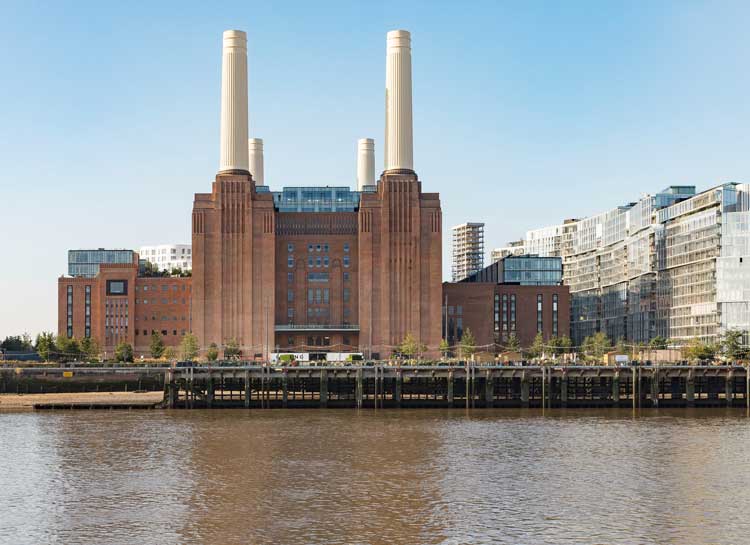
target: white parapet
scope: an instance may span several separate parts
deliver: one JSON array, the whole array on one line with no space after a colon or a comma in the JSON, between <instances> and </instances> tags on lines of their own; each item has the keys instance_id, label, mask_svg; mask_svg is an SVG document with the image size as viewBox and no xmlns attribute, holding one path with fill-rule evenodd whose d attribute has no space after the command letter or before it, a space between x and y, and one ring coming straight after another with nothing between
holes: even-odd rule
<instances>
[{"instance_id":1,"label":"white parapet","mask_svg":"<svg viewBox=\"0 0 750 545\"><path fill-rule=\"evenodd\" d=\"M375 170L374 147L374 140L369 138L358 139L357 164L357 190L362 191L365 186L375 185Z\"/></svg>"},{"instance_id":2,"label":"white parapet","mask_svg":"<svg viewBox=\"0 0 750 545\"><path fill-rule=\"evenodd\" d=\"M264 168L263 145L263 140L259 138L252 138L248 140L249 170L256 185L264 185Z\"/></svg>"},{"instance_id":3,"label":"white parapet","mask_svg":"<svg viewBox=\"0 0 750 545\"><path fill-rule=\"evenodd\" d=\"M411 43L410 32L403 30L395 30L387 33L386 86L386 123L384 152L385 160L385 170L398 169L413 169L412 91L411 64Z\"/></svg>"},{"instance_id":4,"label":"white parapet","mask_svg":"<svg viewBox=\"0 0 750 545\"><path fill-rule=\"evenodd\" d=\"M233 30L228 30L223 33L222 69L221 108L220 135L220 172L224 171L239 170L248 171L248 91L247 68L247 37L245 31Z\"/></svg>"}]
</instances>

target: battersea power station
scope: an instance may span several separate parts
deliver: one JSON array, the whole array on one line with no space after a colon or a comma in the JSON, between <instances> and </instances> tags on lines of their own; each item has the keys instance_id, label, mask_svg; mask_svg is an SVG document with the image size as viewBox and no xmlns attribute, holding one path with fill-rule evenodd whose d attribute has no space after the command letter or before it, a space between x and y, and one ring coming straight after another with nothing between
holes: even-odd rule
<instances>
[{"instance_id":1,"label":"battersea power station","mask_svg":"<svg viewBox=\"0 0 750 545\"><path fill-rule=\"evenodd\" d=\"M148 356L152 337L158 333L166 346L177 347L188 332L194 333L203 352L214 343L219 348L236 343L246 358L269 359L280 353L305 354L312 359L324 359L337 354L358 353L369 359L389 358L409 335L425 356L436 357L443 338L451 347L459 343L465 330L471 329L479 346L494 352L514 337L527 346L539 332L547 339L569 332L569 294L560 281L541 281L549 272L532 270L521 273L519 266L539 269L541 260L496 264L457 283L442 283L442 215L439 194L424 192L413 162L411 35L405 30L388 31L386 54L384 169L376 179L373 138L359 139L357 147L357 187L284 187L272 192L264 178L263 141L248 135L248 80L247 39L244 31L230 30L223 33L219 169L208 192L195 194L192 213L192 274L155 274L151 266L169 262L186 264L190 248L174 246L142 247L141 255L131 250L70 250L68 256L68 274L58 278L58 335L96 340L107 358L121 342L131 344L136 356Z\"/></svg>"},{"instance_id":2,"label":"battersea power station","mask_svg":"<svg viewBox=\"0 0 750 545\"><path fill-rule=\"evenodd\" d=\"M358 141L358 192L351 192L347 187L294 187L274 194L264 185L262 140L248 140L248 105L246 33L232 30L223 35L220 149L220 167L209 193L195 194L192 218L193 276L192 281L192 330L203 346L235 339L249 351L301 351L305 348L324 346L347 351L357 347L367 355L388 354L409 332L421 343L437 348L441 338L441 208L438 194L423 192L413 163L411 55L410 32L399 30L387 34L385 168L376 183L374 172L374 143L370 138Z\"/></svg>"}]
</instances>

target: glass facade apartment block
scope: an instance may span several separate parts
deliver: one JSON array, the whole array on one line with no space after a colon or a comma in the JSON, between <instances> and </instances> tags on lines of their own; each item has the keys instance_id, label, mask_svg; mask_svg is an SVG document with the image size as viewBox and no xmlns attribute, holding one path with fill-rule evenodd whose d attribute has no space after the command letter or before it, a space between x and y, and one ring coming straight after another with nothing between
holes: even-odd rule
<instances>
[{"instance_id":1,"label":"glass facade apartment block","mask_svg":"<svg viewBox=\"0 0 750 545\"><path fill-rule=\"evenodd\" d=\"M106 250L101 248L94 250L68 250L68 275L74 277L95 277L99 272L99 264L129 264L133 263L134 255L134 250Z\"/></svg>"},{"instance_id":2,"label":"glass facade apartment block","mask_svg":"<svg viewBox=\"0 0 750 545\"><path fill-rule=\"evenodd\" d=\"M586 218L566 221L561 225L529 231L524 240L525 250L533 246L540 255L555 255L558 247L562 262L562 282L571 290L571 336L574 344L580 344L586 336L603 330L612 341L646 342L658 335L684 341L696 337L711 341L728 328L750 330L750 185L727 183L697 194L694 186L672 186L654 195L645 195L635 202ZM555 241L543 240L545 236L558 237Z\"/></svg>"}]
</instances>

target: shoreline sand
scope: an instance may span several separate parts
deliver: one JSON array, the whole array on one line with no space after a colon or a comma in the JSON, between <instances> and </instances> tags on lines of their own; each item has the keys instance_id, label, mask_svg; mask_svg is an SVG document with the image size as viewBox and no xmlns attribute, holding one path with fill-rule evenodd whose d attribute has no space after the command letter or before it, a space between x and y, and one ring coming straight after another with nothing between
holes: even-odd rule
<instances>
[{"instance_id":1,"label":"shoreline sand","mask_svg":"<svg viewBox=\"0 0 750 545\"><path fill-rule=\"evenodd\" d=\"M114 404L137 405L152 405L163 400L163 392L159 391L152 392L93 392L71 393L23 394L0 394L0 411L6 409L33 409L34 405L40 403L87 404L105 404L110 405Z\"/></svg>"}]
</instances>

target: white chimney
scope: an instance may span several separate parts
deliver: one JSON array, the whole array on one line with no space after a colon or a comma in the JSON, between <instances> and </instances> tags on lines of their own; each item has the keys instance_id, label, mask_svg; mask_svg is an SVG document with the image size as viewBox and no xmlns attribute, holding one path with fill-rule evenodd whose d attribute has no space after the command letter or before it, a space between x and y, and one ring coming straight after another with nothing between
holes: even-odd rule
<instances>
[{"instance_id":1,"label":"white chimney","mask_svg":"<svg viewBox=\"0 0 750 545\"><path fill-rule=\"evenodd\" d=\"M248 94L247 71L247 38L245 32L237 30L228 30L223 33L222 69L220 140L220 165L219 172L237 170L248 171Z\"/></svg>"},{"instance_id":2,"label":"white chimney","mask_svg":"<svg viewBox=\"0 0 750 545\"><path fill-rule=\"evenodd\" d=\"M364 186L375 186L375 170L374 147L374 140L369 138L358 139L357 164L357 191L363 191Z\"/></svg>"},{"instance_id":3,"label":"white chimney","mask_svg":"<svg viewBox=\"0 0 750 545\"><path fill-rule=\"evenodd\" d=\"M248 140L249 170L256 185L257 186L264 185L264 168L263 145L263 140L258 138L252 138Z\"/></svg>"},{"instance_id":4,"label":"white chimney","mask_svg":"<svg viewBox=\"0 0 750 545\"><path fill-rule=\"evenodd\" d=\"M385 170L398 169L406 169L413 170L412 94L411 67L411 45L410 32L403 30L395 30L387 33L386 86L386 123L384 152L385 160Z\"/></svg>"}]
</instances>

